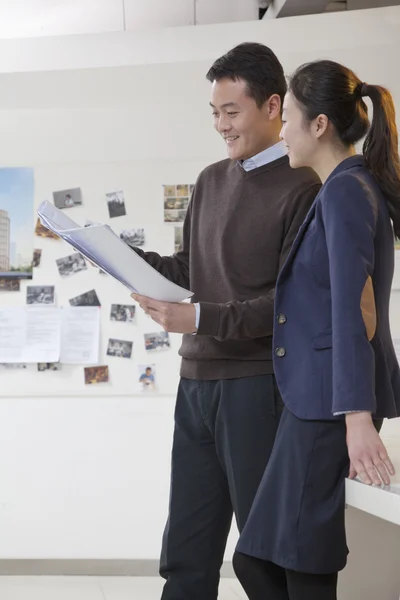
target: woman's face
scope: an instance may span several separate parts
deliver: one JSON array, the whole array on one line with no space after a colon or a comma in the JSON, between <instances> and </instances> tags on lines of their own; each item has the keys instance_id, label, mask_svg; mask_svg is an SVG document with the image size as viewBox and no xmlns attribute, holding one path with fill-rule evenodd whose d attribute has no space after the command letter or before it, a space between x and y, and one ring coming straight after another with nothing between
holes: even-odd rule
<instances>
[{"instance_id":1,"label":"woman's face","mask_svg":"<svg viewBox=\"0 0 400 600\"><path fill-rule=\"evenodd\" d=\"M288 149L288 155L291 168L308 167L313 166L314 161L313 159L317 150L318 142L318 138L313 133L313 123L307 123L304 118L300 106L292 94L288 92L285 97L282 118L283 126L280 134Z\"/></svg>"}]
</instances>

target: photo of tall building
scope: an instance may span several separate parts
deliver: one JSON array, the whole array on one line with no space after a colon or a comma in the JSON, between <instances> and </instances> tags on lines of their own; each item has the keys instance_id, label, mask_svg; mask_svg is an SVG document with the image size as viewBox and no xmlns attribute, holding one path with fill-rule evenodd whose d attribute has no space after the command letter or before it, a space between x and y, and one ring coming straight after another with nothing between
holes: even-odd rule
<instances>
[{"instance_id":1,"label":"photo of tall building","mask_svg":"<svg viewBox=\"0 0 400 600\"><path fill-rule=\"evenodd\" d=\"M0 209L0 272L8 272L10 269L10 221L9 216L7 211Z\"/></svg>"},{"instance_id":2,"label":"photo of tall building","mask_svg":"<svg viewBox=\"0 0 400 600\"><path fill-rule=\"evenodd\" d=\"M27 168L0 168L0 278L19 279L32 278L32 261L34 246L34 184L33 169Z\"/></svg>"}]
</instances>

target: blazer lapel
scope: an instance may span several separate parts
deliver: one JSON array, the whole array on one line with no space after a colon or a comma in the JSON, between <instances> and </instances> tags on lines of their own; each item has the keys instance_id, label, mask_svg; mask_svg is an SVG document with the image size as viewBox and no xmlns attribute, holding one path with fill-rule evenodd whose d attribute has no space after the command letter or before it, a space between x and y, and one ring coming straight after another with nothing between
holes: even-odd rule
<instances>
[{"instance_id":1,"label":"blazer lapel","mask_svg":"<svg viewBox=\"0 0 400 600\"><path fill-rule=\"evenodd\" d=\"M307 214L303 223L298 231L297 235L293 243L292 247L282 268L280 274L281 275L286 271L292 262L301 244L305 234L315 214L317 201L318 201L318 195Z\"/></svg>"}]
</instances>

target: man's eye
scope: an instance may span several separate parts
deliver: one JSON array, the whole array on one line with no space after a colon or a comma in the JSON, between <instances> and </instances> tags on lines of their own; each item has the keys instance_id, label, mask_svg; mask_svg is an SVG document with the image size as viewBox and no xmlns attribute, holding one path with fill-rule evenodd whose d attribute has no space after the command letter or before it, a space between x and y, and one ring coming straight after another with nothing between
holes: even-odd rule
<instances>
[{"instance_id":1,"label":"man's eye","mask_svg":"<svg viewBox=\"0 0 400 600\"><path fill-rule=\"evenodd\" d=\"M233 117L237 115L239 113L237 112L228 112L227 114L231 117Z\"/></svg>"}]
</instances>

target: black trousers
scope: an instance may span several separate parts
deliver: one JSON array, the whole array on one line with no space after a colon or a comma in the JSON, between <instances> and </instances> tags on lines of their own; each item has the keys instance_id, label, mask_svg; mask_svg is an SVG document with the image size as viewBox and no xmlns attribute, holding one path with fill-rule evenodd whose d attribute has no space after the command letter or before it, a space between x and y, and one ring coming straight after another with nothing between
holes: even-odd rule
<instances>
[{"instance_id":1,"label":"black trousers","mask_svg":"<svg viewBox=\"0 0 400 600\"><path fill-rule=\"evenodd\" d=\"M250 600L337 600L337 588L338 574L309 574L286 570L274 563L261 560L235 551L233 559L234 570L241 584Z\"/></svg>"},{"instance_id":2,"label":"black trousers","mask_svg":"<svg viewBox=\"0 0 400 600\"><path fill-rule=\"evenodd\" d=\"M219 575L233 514L241 531L245 523L272 449L283 406L273 374L232 380L206 381L180 380L175 415L175 428L172 453L172 468L169 516L164 534L160 568L160 573L166 580L161 600L216 600L218 595Z\"/></svg>"}]
</instances>

